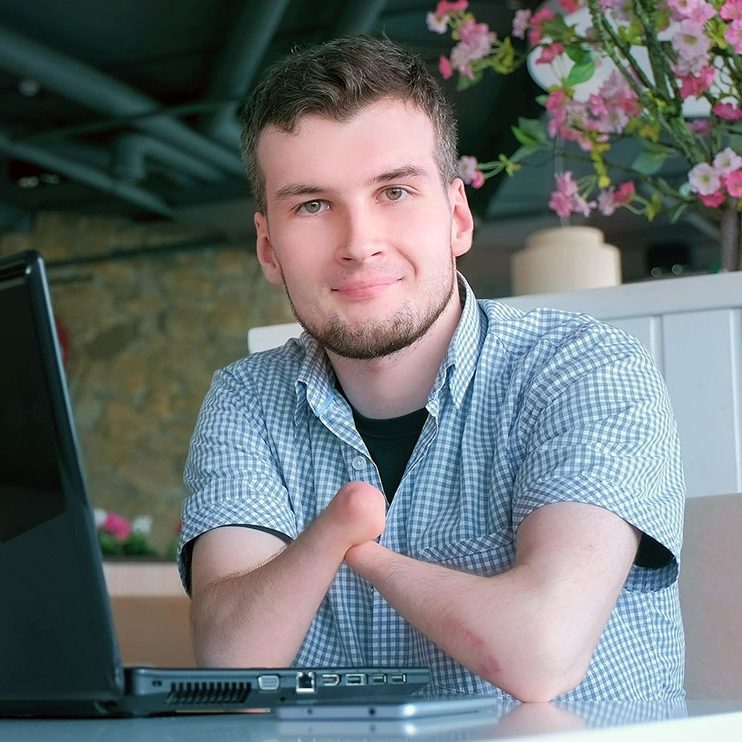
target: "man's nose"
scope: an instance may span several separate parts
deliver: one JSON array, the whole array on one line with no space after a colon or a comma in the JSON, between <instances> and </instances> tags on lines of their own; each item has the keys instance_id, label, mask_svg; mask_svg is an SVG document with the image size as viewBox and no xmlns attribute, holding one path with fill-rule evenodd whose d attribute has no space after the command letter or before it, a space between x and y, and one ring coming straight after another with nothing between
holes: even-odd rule
<instances>
[{"instance_id":1,"label":"man's nose","mask_svg":"<svg viewBox=\"0 0 742 742\"><path fill-rule=\"evenodd\" d=\"M338 257L344 261L363 261L383 251L382 226L378 217L369 206L353 206L345 209L343 214L342 229L339 240Z\"/></svg>"}]
</instances>

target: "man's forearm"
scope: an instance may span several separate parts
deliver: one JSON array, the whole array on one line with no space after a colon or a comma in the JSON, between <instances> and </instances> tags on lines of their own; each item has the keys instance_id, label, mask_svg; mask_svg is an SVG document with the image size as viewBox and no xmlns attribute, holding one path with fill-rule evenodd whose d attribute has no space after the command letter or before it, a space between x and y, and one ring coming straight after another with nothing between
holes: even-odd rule
<instances>
[{"instance_id":1,"label":"man's forearm","mask_svg":"<svg viewBox=\"0 0 742 742\"><path fill-rule=\"evenodd\" d=\"M522 700L546 701L576 685L587 667L566 668L563 662L565 655L552 641L545 615L548 609L542 591L528 589L528 577L513 569L495 577L482 577L419 561L397 554L373 543L349 550L346 561L360 575L369 581L408 622L428 637L447 654L480 676ZM571 639L563 637L566 646Z\"/></svg>"},{"instance_id":2,"label":"man's forearm","mask_svg":"<svg viewBox=\"0 0 742 742\"><path fill-rule=\"evenodd\" d=\"M250 572L227 577L204 588L201 595L194 596L193 609L194 642L199 665L227 667L289 666L299 649L310 624L343 559L346 545L326 537L328 528L319 520L308 527L298 538L271 560Z\"/></svg>"},{"instance_id":3,"label":"man's forearm","mask_svg":"<svg viewBox=\"0 0 742 742\"><path fill-rule=\"evenodd\" d=\"M199 580L194 580L193 603L193 624L196 655L200 664L227 667L289 666L293 661L312 621L349 548L377 537L384 529L386 500L381 492L365 483L351 481L339 491L325 510L287 547L276 554L269 549L263 553L272 555L261 565L254 557L259 551L252 545L240 553L239 546L220 540L221 547L215 551L213 540L201 553L197 542L194 549L194 576L198 566ZM224 559L225 545L228 558Z\"/></svg>"}]
</instances>

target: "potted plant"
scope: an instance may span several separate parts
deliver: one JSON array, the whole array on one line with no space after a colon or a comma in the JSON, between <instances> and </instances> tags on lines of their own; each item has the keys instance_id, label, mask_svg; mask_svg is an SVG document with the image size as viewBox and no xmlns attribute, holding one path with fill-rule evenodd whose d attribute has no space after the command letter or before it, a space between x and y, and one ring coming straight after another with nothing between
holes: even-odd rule
<instances>
[{"instance_id":1,"label":"potted plant","mask_svg":"<svg viewBox=\"0 0 742 742\"><path fill-rule=\"evenodd\" d=\"M688 209L699 211L720 224L721 270L742 270L742 0L552 0L533 12L521 9L515 13L511 38L498 38L486 24L477 22L465 0L440 3L427 17L428 28L438 33L450 32L455 44L449 56L440 57L440 73L447 78L457 75L460 90L475 84L485 73L508 74L529 60L537 77L551 77L545 97L546 121L523 119L512 129L520 145L514 153L491 162L478 162L470 155L459 162L463 180L476 188L497 173L515 174L529 155L546 149L590 165L589 174L577 179L570 170L555 173L556 186L548 205L563 219L574 213L586 216L596 210L608 216L623 207L650 220L666 210L674 222ZM628 138L641 142L641 151L630 163L612 160L616 143ZM684 174L679 180L663 176L662 167L672 159L684 161Z\"/></svg>"}]
</instances>

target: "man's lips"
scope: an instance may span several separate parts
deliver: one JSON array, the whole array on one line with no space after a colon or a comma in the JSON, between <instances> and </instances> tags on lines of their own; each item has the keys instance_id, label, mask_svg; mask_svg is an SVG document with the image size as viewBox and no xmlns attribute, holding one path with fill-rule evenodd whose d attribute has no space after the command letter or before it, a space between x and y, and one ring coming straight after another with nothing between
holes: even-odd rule
<instances>
[{"instance_id":1,"label":"man's lips","mask_svg":"<svg viewBox=\"0 0 742 742\"><path fill-rule=\"evenodd\" d=\"M373 298L384 292L388 288L398 282L397 278L384 277L382 278L368 279L342 282L334 286L332 291L348 299L362 299Z\"/></svg>"}]
</instances>

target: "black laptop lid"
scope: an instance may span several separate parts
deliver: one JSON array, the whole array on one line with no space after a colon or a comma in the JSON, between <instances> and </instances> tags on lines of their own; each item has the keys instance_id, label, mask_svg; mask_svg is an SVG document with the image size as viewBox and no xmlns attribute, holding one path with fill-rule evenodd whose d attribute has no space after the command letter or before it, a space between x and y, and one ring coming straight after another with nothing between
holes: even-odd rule
<instances>
[{"instance_id":1,"label":"black laptop lid","mask_svg":"<svg viewBox=\"0 0 742 742\"><path fill-rule=\"evenodd\" d=\"M43 263L39 254L28 252L0 260L0 700L104 700L118 697L122 693L123 677L96 537L84 484Z\"/></svg>"}]
</instances>

